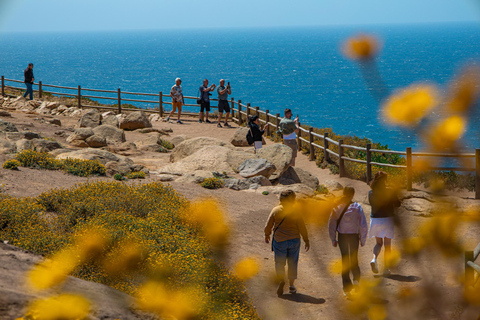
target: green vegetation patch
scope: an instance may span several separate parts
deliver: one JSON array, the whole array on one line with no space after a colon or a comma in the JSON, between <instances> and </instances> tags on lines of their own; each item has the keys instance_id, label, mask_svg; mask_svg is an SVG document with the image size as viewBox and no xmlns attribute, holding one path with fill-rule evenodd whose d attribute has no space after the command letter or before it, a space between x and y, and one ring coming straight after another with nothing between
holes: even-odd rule
<instances>
[{"instance_id":1,"label":"green vegetation patch","mask_svg":"<svg viewBox=\"0 0 480 320\"><path fill-rule=\"evenodd\" d=\"M204 180L201 184L202 187L209 189L216 189L223 188L223 187L225 183L222 179L215 177L211 177L213 178L208 178Z\"/></svg>"}]
</instances>

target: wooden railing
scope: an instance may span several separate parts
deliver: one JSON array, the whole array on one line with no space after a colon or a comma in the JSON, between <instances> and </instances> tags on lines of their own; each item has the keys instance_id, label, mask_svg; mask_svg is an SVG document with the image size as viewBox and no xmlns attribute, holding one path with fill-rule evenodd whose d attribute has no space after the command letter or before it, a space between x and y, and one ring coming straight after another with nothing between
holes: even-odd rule
<instances>
[{"instance_id":1,"label":"wooden railing","mask_svg":"<svg viewBox=\"0 0 480 320\"><path fill-rule=\"evenodd\" d=\"M471 168L455 167L433 167L428 169L433 170L464 171L475 171L475 199L480 199L480 149L475 149L475 153L435 153L413 152L411 147L406 148L406 151L372 149L370 143L363 147L344 144L343 140L336 141L330 138L328 133L320 134L313 132L313 126L306 129L301 126L297 139L299 151L305 143L309 151L309 157L311 161L315 160L315 149L324 151L324 161L329 162L331 154L338 158L339 173L341 178L346 175L345 166L345 161L360 163L366 165L366 183L370 182L372 178L372 166L397 168L406 170L407 182L407 190L412 190L413 170L413 157L475 158L475 166ZM122 102L141 102L158 106L150 109L142 109L147 112L158 113L162 118L165 112L164 105L171 105L172 101L166 101L162 98L170 98L170 95L165 95L160 90L159 94L127 92L123 91L119 88L115 90L103 90L82 88L79 84L78 88L44 84L40 81L37 85L38 89L33 91L38 93L40 99L44 93L65 96L69 96L77 99L79 108L113 109L121 114L122 110ZM236 101L232 97L230 101L233 120L240 124L244 123L250 115L262 116L260 122L269 124L266 130L267 136L271 131L271 127L278 128L281 118L279 113L271 114L269 110L264 111L257 107L252 107L250 103L245 104L240 100ZM371 161L373 153L392 154L406 157L406 165L398 165ZM86 105L82 103L82 98L86 98L112 100L117 102L117 108L111 107ZM355 159L345 156L346 148L366 152L365 160ZM5 88L25 90L23 88L8 86L4 82L24 83L22 81L7 79L1 76L1 93L5 96ZM85 95L84 92L96 92L112 94L116 94L115 97L110 97L91 95ZM63 93L43 90L46 88L58 88L75 91L72 93ZM130 99L124 96L139 96L154 97L156 100ZM200 107L196 102L197 97L183 96L187 100L194 100L195 103L184 105L194 107ZM329 148L330 144L337 146L338 153ZM322 141L322 144L315 143L315 138ZM125 111L132 111L135 109L123 109ZM197 115L185 112L182 114ZM218 101L216 98L211 101ZM216 105L211 107L215 109Z\"/></svg>"},{"instance_id":2,"label":"wooden railing","mask_svg":"<svg viewBox=\"0 0 480 320\"><path fill-rule=\"evenodd\" d=\"M474 286L476 282L480 276L480 265L476 264L475 261L478 257L480 254L480 242L473 251L466 251L465 254L465 287ZM475 280L475 273L476 271L479 275Z\"/></svg>"}]
</instances>

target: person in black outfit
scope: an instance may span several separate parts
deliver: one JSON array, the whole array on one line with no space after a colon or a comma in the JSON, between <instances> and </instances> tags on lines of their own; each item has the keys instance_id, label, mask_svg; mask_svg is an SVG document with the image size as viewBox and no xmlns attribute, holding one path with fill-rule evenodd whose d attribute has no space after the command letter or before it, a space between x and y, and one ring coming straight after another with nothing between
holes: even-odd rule
<instances>
[{"instance_id":1,"label":"person in black outfit","mask_svg":"<svg viewBox=\"0 0 480 320\"><path fill-rule=\"evenodd\" d=\"M23 96L25 99L28 93L30 100L33 100L33 90L32 86L34 81L33 68L33 63L29 63L28 67L24 71L24 76L25 80L24 81L27 88L27 90Z\"/></svg>"},{"instance_id":2,"label":"person in black outfit","mask_svg":"<svg viewBox=\"0 0 480 320\"><path fill-rule=\"evenodd\" d=\"M268 127L268 123L264 126L264 130L260 130L260 123L258 115L254 115L249 118L248 125L252 133L252 135L254 139L254 142L255 154L257 149L261 149L262 147L262 137L264 133L266 128Z\"/></svg>"}]
</instances>

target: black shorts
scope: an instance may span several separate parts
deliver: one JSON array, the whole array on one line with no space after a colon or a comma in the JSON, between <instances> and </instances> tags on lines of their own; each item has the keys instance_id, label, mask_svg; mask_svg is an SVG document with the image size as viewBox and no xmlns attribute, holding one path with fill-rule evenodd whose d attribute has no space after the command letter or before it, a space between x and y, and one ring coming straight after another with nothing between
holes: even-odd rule
<instances>
[{"instance_id":1,"label":"black shorts","mask_svg":"<svg viewBox=\"0 0 480 320\"><path fill-rule=\"evenodd\" d=\"M200 112L204 112L205 111L209 112L210 110L210 101L207 102L203 101L202 100Z\"/></svg>"},{"instance_id":2,"label":"black shorts","mask_svg":"<svg viewBox=\"0 0 480 320\"><path fill-rule=\"evenodd\" d=\"M230 108L229 104L227 100L219 100L218 103L218 112L221 113L225 112L228 113L230 112Z\"/></svg>"}]
</instances>

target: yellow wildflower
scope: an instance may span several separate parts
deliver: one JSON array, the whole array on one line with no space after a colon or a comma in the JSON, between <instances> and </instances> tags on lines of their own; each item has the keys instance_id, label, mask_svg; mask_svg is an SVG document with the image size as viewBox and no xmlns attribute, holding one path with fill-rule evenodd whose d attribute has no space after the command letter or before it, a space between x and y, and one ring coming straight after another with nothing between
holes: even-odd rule
<instances>
[{"instance_id":1,"label":"yellow wildflower","mask_svg":"<svg viewBox=\"0 0 480 320\"><path fill-rule=\"evenodd\" d=\"M383 112L386 119L394 125L409 126L416 126L438 103L438 96L437 89L432 85L418 84L414 84L391 96L383 106Z\"/></svg>"},{"instance_id":2,"label":"yellow wildflower","mask_svg":"<svg viewBox=\"0 0 480 320\"><path fill-rule=\"evenodd\" d=\"M259 265L257 261L253 258L246 258L237 263L234 268L236 274L239 279L245 280L249 279L256 275L259 271Z\"/></svg>"},{"instance_id":3,"label":"yellow wildflower","mask_svg":"<svg viewBox=\"0 0 480 320\"><path fill-rule=\"evenodd\" d=\"M370 35L361 34L357 36L349 38L345 43L343 47L343 51L345 55L351 59L356 60L367 60L373 58L377 54L379 47L378 41L375 37Z\"/></svg>"},{"instance_id":4,"label":"yellow wildflower","mask_svg":"<svg viewBox=\"0 0 480 320\"><path fill-rule=\"evenodd\" d=\"M29 306L28 312L35 320L77 320L86 319L90 311L91 306L89 301L83 297L78 295L65 294L57 296L35 301Z\"/></svg>"},{"instance_id":5,"label":"yellow wildflower","mask_svg":"<svg viewBox=\"0 0 480 320\"><path fill-rule=\"evenodd\" d=\"M470 67L463 72L458 78L454 80L454 85L451 85L450 92L446 106L449 111L462 113L467 111L474 105L477 100L479 96L480 90L480 67Z\"/></svg>"},{"instance_id":6,"label":"yellow wildflower","mask_svg":"<svg viewBox=\"0 0 480 320\"><path fill-rule=\"evenodd\" d=\"M422 238L416 237L412 237L414 238L406 238L402 240L402 249L405 254L416 254L422 250L425 246L425 242Z\"/></svg>"},{"instance_id":7,"label":"yellow wildflower","mask_svg":"<svg viewBox=\"0 0 480 320\"><path fill-rule=\"evenodd\" d=\"M385 266L386 268L390 268L395 267L399 263L401 258L401 254L400 251L395 248L392 247L389 253L385 255Z\"/></svg>"},{"instance_id":8,"label":"yellow wildflower","mask_svg":"<svg viewBox=\"0 0 480 320\"><path fill-rule=\"evenodd\" d=\"M146 258L146 254L141 246L135 243L127 243L120 246L113 253L110 259L104 263L105 270L110 274L115 276L121 274L128 273L135 270L142 261Z\"/></svg>"},{"instance_id":9,"label":"yellow wildflower","mask_svg":"<svg viewBox=\"0 0 480 320\"><path fill-rule=\"evenodd\" d=\"M438 150L452 149L456 146L456 142L463 136L466 130L466 119L458 115L454 115L447 118L431 128L427 134L427 140L429 144L433 149Z\"/></svg>"},{"instance_id":10,"label":"yellow wildflower","mask_svg":"<svg viewBox=\"0 0 480 320\"><path fill-rule=\"evenodd\" d=\"M374 305L370 307L367 314L368 314L368 319L371 320L382 320L386 319L387 315L387 313L386 309L384 305Z\"/></svg>"},{"instance_id":11,"label":"yellow wildflower","mask_svg":"<svg viewBox=\"0 0 480 320\"><path fill-rule=\"evenodd\" d=\"M27 281L32 288L39 290L46 289L61 283L66 280L67 277L79 263L79 259L74 252L67 250L58 253L50 260L46 260L33 268L27 275Z\"/></svg>"}]
</instances>

